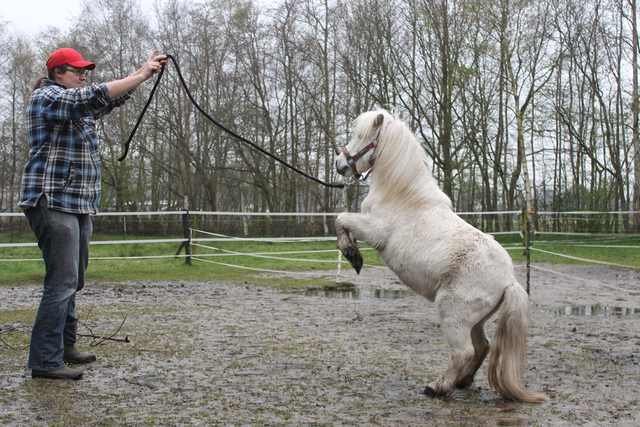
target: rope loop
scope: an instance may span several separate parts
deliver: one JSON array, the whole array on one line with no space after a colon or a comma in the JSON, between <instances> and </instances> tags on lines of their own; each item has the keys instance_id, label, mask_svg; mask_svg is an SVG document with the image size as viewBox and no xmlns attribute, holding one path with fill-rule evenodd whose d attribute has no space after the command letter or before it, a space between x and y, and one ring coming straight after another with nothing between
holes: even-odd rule
<instances>
[{"instance_id":1,"label":"rope loop","mask_svg":"<svg viewBox=\"0 0 640 427\"><path fill-rule=\"evenodd\" d=\"M309 179L315 182L323 185L327 187L338 188L345 188L345 183L328 183L323 181L308 174L283 160L266 150L249 140L236 133L219 123L208 114L196 101L190 92L176 60L172 55L166 55L173 63L176 69L180 82L191 102L196 108L203 115L216 126L230 135L254 148L284 165L292 170ZM126 157L129 151L130 144L141 122L146 111L150 104L161 79L164 73L165 68L165 64L163 64L155 83L151 91L149 98L142 111L124 147L124 152L118 161L122 162Z\"/></svg>"}]
</instances>

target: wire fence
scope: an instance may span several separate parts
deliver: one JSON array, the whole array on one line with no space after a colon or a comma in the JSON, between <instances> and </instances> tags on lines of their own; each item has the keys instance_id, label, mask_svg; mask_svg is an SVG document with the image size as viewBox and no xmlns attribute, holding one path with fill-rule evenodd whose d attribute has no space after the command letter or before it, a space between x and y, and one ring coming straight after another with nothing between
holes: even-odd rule
<instances>
[{"instance_id":1,"label":"wire fence","mask_svg":"<svg viewBox=\"0 0 640 427\"><path fill-rule=\"evenodd\" d=\"M336 240L334 222L338 213L257 213L184 211L163 212L102 212L93 217L94 237L106 236L106 240L92 240L91 245L157 245L163 243L172 251L152 255L102 256L90 257L94 260L184 258L187 263L194 261L216 264L232 268L281 273L287 272L252 267L214 260L222 256L226 260L237 257L272 259L309 263L328 263L327 259L296 258L292 255L307 254L334 253L339 278L341 265L345 262L337 249L326 250L263 252L257 253L221 249L211 245L217 242L271 242L286 243ZM518 211L498 212L458 212L459 216L481 230L493 235L508 236L502 244L506 250L523 250L527 255L532 251L574 261L634 269L640 269L638 266L585 258L542 249L545 244L564 244L570 247L615 248L636 251L640 248L640 235L635 233L639 212L537 212L528 226L524 214ZM5 254L6 250L37 246L23 213L5 213L0 215L0 262L42 261L41 257L27 258ZM616 244L622 236L638 243ZM527 278L530 264L527 256ZM197 255L191 251L201 249ZM123 239L111 239L120 235ZM539 239L543 235L547 240Z\"/></svg>"},{"instance_id":2,"label":"wire fence","mask_svg":"<svg viewBox=\"0 0 640 427\"><path fill-rule=\"evenodd\" d=\"M183 211L141 212L101 212L93 217L94 233L115 236L159 236L182 235L184 216L190 217L190 224L197 229L229 236L289 237L304 236L319 236L335 234L334 218L340 213L290 213ZM640 212L611 212L569 211L567 212L537 212L532 215L532 226L536 234L577 235L607 234L624 235L640 234ZM482 231L495 235L521 232L523 228L522 211L500 211L498 212L458 212L457 214L469 223ZM31 233L23 213L0 213L0 235L14 233Z\"/></svg>"}]
</instances>

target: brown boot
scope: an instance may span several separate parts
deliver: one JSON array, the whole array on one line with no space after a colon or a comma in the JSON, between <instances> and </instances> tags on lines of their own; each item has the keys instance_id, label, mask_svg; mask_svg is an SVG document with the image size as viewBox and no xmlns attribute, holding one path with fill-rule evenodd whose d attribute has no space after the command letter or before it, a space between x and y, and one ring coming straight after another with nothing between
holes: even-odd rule
<instances>
[{"instance_id":1,"label":"brown boot","mask_svg":"<svg viewBox=\"0 0 640 427\"><path fill-rule=\"evenodd\" d=\"M77 380L81 379L83 374L79 371L69 367L65 366L59 369L50 371L32 370L32 378L62 379L68 379Z\"/></svg>"},{"instance_id":2,"label":"brown boot","mask_svg":"<svg viewBox=\"0 0 640 427\"><path fill-rule=\"evenodd\" d=\"M63 357L64 363L83 364L90 363L96 360L96 355L92 354L83 353L76 349L74 345L69 346L65 346Z\"/></svg>"}]
</instances>

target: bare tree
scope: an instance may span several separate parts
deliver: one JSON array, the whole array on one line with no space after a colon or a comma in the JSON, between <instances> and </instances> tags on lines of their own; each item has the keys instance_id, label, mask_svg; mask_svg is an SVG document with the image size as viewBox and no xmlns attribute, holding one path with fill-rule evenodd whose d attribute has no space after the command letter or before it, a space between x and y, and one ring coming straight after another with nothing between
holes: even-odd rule
<instances>
[{"instance_id":1,"label":"bare tree","mask_svg":"<svg viewBox=\"0 0 640 427\"><path fill-rule=\"evenodd\" d=\"M636 0L630 0L632 30L632 64L631 62L633 76L632 79L632 100L631 104L632 122L632 129L633 133L632 137L634 178L633 189L633 210L640 213L640 129L639 120L640 114L638 84L638 51L639 47L638 40L637 9L636 4ZM636 227L640 227L640 217L636 214Z\"/></svg>"},{"instance_id":2,"label":"bare tree","mask_svg":"<svg viewBox=\"0 0 640 427\"><path fill-rule=\"evenodd\" d=\"M538 207L640 210L640 157L638 113L638 49L635 0L503 0L495 4L461 0L359 0L347 3L330 0L283 0L266 6L248 1L217 0L204 3L187 0L172 0L156 4L153 17L143 11L138 0L87 1L71 31L45 31L32 40L8 34L0 23L0 63L5 71L0 77L0 143L0 185L5 209L14 211L21 171L27 156L23 111L31 84L49 54L58 47L71 46L99 65L90 79L99 82L121 77L138 67L155 47L176 57L194 99L218 121L291 164L327 181L334 180L333 157L348 139L351 120L364 110L384 106L406 119L432 160L432 171L460 210L514 210L523 198L527 211ZM105 119L99 127L104 177L102 209L135 210L182 208L186 196L192 210L332 211L340 205L355 210L367 191L366 185L350 186L343 194L314 184L221 131L200 114L190 102L169 63L155 99L133 141L129 157L122 164L116 161L152 86L138 88L132 101ZM331 233L331 222L313 220L303 225L318 233ZM488 229L510 226L489 218ZM248 221L236 229L243 234L253 226ZM285 226L257 232L289 232Z\"/></svg>"},{"instance_id":3,"label":"bare tree","mask_svg":"<svg viewBox=\"0 0 640 427\"><path fill-rule=\"evenodd\" d=\"M27 142L24 114L31 91L36 77L35 54L28 40L24 37L19 35L14 37L8 37L7 49L3 53L4 61L3 74L0 78L8 84L2 86L2 98L6 101L0 108L3 108L0 137L2 149L0 151L0 192L2 199L0 205L2 211L13 212L17 207L17 196L20 190L22 168L26 162L29 149Z\"/></svg>"}]
</instances>

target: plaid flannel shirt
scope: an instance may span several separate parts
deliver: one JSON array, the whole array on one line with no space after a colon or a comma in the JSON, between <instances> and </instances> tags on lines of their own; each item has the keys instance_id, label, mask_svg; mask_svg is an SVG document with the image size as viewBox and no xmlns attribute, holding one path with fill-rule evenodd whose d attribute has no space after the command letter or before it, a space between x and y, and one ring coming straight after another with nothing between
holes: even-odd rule
<instances>
[{"instance_id":1,"label":"plaid flannel shirt","mask_svg":"<svg viewBox=\"0 0 640 427\"><path fill-rule=\"evenodd\" d=\"M109 113L116 107L123 105L131 96L131 92L114 99L109 96L109 92L105 84L95 84L77 89L69 89L65 86L45 79L45 85L33 92L29 100L26 112L28 141L30 146L29 159L23 174L21 196L19 206L23 209L36 206L40 197L45 195L49 209L82 214L97 214L101 189L100 156L95 121Z\"/></svg>"}]
</instances>

